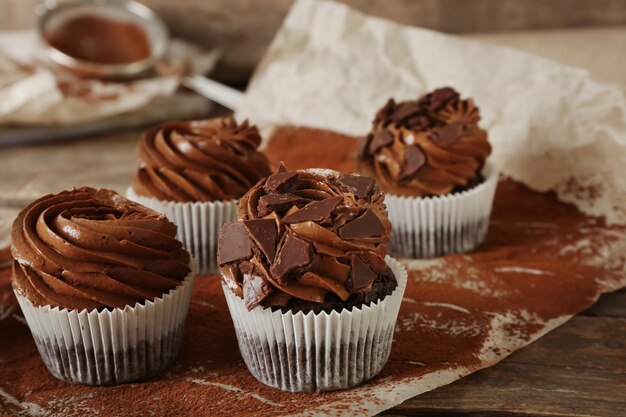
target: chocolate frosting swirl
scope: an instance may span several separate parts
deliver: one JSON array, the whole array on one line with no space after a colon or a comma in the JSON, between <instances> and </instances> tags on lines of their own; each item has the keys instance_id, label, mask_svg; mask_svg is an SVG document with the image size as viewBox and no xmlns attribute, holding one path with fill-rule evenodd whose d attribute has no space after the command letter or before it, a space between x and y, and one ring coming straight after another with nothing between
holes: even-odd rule
<instances>
[{"instance_id":1,"label":"chocolate frosting swirl","mask_svg":"<svg viewBox=\"0 0 626 417\"><path fill-rule=\"evenodd\" d=\"M160 214L126 199L112 191L85 187L43 197L31 203L19 213L12 227L13 287L36 305L82 310L121 308L158 297L179 285L189 272L190 257L176 238L176 226Z\"/></svg>"},{"instance_id":2,"label":"chocolate frosting swirl","mask_svg":"<svg viewBox=\"0 0 626 417\"><path fill-rule=\"evenodd\" d=\"M261 181L239 201L239 221L226 224L221 232L218 247L218 261L225 283L238 295L244 298L249 309L258 305L287 307L298 310L338 309L371 302L390 294L398 283L384 261L391 229L384 202L384 195L371 178L354 175L344 175L328 170L308 170L291 172L281 171Z\"/></svg>"},{"instance_id":3,"label":"chocolate frosting swirl","mask_svg":"<svg viewBox=\"0 0 626 417\"><path fill-rule=\"evenodd\" d=\"M443 195L460 188L466 188L480 176L480 171L492 149L487 139L487 132L477 125L480 119L479 110L471 99L461 100L459 94L453 89L448 87L439 89L414 101L397 103L392 99L377 113L371 133L366 137L359 158L359 173L376 178L384 192L398 195L417 196Z\"/></svg>"},{"instance_id":4,"label":"chocolate frosting swirl","mask_svg":"<svg viewBox=\"0 0 626 417\"><path fill-rule=\"evenodd\" d=\"M256 126L250 126L247 121L238 125L233 117L227 117L191 122L172 121L149 129L140 140L138 147L138 158L140 166L133 180L133 189L139 195L153 197L163 201L191 202L196 201L227 201L241 197L253 184L271 173L266 156L257 150L262 140Z\"/></svg>"}]
</instances>

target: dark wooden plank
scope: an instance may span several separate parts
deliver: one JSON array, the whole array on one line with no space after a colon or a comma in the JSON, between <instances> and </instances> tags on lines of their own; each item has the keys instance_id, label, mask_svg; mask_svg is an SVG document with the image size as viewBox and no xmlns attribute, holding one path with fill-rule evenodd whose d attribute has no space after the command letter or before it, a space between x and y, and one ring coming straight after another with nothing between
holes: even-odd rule
<instances>
[{"instance_id":1,"label":"dark wooden plank","mask_svg":"<svg viewBox=\"0 0 626 417\"><path fill-rule=\"evenodd\" d=\"M452 384L411 399L383 414L390 415L453 416L525 416L529 415L546 416L624 416L626 408L626 319L614 317L579 316L527 347L515 353L498 365L478 372Z\"/></svg>"},{"instance_id":2,"label":"dark wooden plank","mask_svg":"<svg viewBox=\"0 0 626 417\"><path fill-rule=\"evenodd\" d=\"M434 409L430 410L421 410L417 413L400 411L396 414L392 413L383 414L387 417L411 416L428 417L446 417L450 416L459 417L532 417L543 416L540 414L531 414L523 412L513 411L504 411L506 412L484 410L466 411L462 412L455 410L451 412L450 410L443 410ZM572 417L565 414L555 414L544 414L544 416L555 417Z\"/></svg>"},{"instance_id":3,"label":"dark wooden plank","mask_svg":"<svg viewBox=\"0 0 626 417\"><path fill-rule=\"evenodd\" d=\"M624 24L626 20L626 9L623 0L504 0L394 0L382 1L360 0L338 0L366 13L394 20L402 23L456 33L463 32L481 32L538 28L573 27ZM197 33L200 41L213 44L223 39L233 42L245 40L251 42L255 35L264 38L272 35L294 0L266 0L262 2L251 2L247 0L186 0L173 3L168 0L141 0L158 11L171 25L175 33ZM40 0L2 0L3 13L0 17L0 26L4 29L22 29L34 26L37 16L32 12Z\"/></svg>"},{"instance_id":4,"label":"dark wooden plank","mask_svg":"<svg viewBox=\"0 0 626 417\"><path fill-rule=\"evenodd\" d=\"M595 316L621 317L626 319L626 289L619 290L620 291L603 295L591 308L582 313L582 315Z\"/></svg>"},{"instance_id":5,"label":"dark wooden plank","mask_svg":"<svg viewBox=\"0 0 626 417\"><path fill-rule=\"evenodd\" d=\"M626 319L620 318L579 316L554 331L547 334L534 343L512 354L506 361L507 363L539 365L549 368L554 367L563 367L579 369L584 373L586 369L601 370L614 370L626 366Z\"/></svg>"},{"instance_id":6,"label":"dark wooden plank","mask_svg":"<svg viewBox=\"0 0 626 417\"><path fill-rule=\"evenodd\" d=\"M408 401L392 410L392 414L421 415L422 411L432 414L436 412L446 415L472 415L486 413L493 415L534 415L543 416L554 415L573 416L623 417L626 405L624 377L616 371L595 370L581 373L579 369L566 367L560 368L554 367L550 368L540 365L524 365L509 363L504 363L465 378L447 387Z\"/></svg>"}]
</instances>

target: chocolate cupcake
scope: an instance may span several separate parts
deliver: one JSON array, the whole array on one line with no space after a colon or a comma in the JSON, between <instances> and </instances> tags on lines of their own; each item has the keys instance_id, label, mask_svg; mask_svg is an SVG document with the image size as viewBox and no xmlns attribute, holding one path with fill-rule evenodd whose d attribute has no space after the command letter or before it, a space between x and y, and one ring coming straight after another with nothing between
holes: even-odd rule
<instances>
[{"instance_id":1,"label":"chocolate cupcake","mask_svg":"<svg viewBox=\"0 0 626 417\"><path fill-rule=\"evenodd\" d=\"M17 217L12 227L13 288L41 355L48 369L55 377L68 382L92 385L112 385L144 379L161 372L176 358L180 347L195 271L189 255L175 237L177 228L162 215L132 202L109 190L98 190L86 187L45 196L28 205Z\"/></svg>"},{"instance_id":2,"label":"chocolate cupcake","mask_svg":"<svg viewBox=\"0 0 626 417\"><path fill-rule=\"evenodd\" d=\"M245 122L238 124L232 116L201 121L181 122L168 122L150 129L142 137L138 146L139 168L127 193L129 198L164 214L178 226L178 237L198 261L200 274L217 272L215 256L218 232L223 224L236 218L236 200L258 181L271 173L268 161L264 154L257 149L262 140L257 128Z\"/></svg>"},{"instance_id":3,"label":"chocolate cupcake","mask_svg":"<svg viewBox=\"0 0 626 417\"><path fill-rule=\"evenodd\" d=\"M328 170L309 170L290 172L282 170L259 182L239 202L238 221L225 224L220 234L218 257L224 290L236 330L241 353L251 373L263 383L284 390L300 392L324 391L349 388L370 379L382 369L389 356L395 323L406 282L406 272L400 264L386 255L391 226L387 216L383 193L371 178L355 175L344 175Z\"/></svg>"},{"instance_id":4,"label":"chocolate cupcake","mask_svg":"<svg viewBox=\"0 0 626 417\"><path fill-rule=\"evenodd\" d=\"M480 114L472 99L462 99L454 89L448 87L439 89L416 100L397 103L392 99L376 114L371 133L367 135L359 155L358 169L361 174L374 177L387 194L387 203L394 230L390 243L390 252L396 256L423 258L473 250L485 239L498 177L497 170L486 161L491 152L486 131L479 127Z\"/></svg>"}]
</instances>

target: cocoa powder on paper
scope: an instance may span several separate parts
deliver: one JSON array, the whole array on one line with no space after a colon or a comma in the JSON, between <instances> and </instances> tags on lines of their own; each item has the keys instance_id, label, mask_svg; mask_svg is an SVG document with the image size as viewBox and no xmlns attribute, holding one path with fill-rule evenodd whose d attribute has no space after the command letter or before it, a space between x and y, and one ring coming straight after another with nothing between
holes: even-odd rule
<instances>
[{"instance_id":1,"label":"cocoa powder on paper","mask_svg":"<svg viewBox=\"0 0 626 417\"><path fill-rule=\"evenodd\" d=\"M112 101L118 99L120 95L119 92L120 88L116 88L116 91L110 91L106 92L101 88L93 88L96 83L102 85L103 81L95 81L88 79L81 79L77 77L69 76L61 76L57 78L57 86L65 98L73 98L95 102L103 102ZM115 86L122 87L129 91L133 88L131 84L125 84L119 83ZM107 87L112 84L103 84Z\"/></svg>"},{"instance_id":2,"label":"cocoa powder on paper","mask_svg":"<svg viewBox=\"0 0 626 417\"><path fill-rule=\"evenodd\" d=\"M602 252L625 233L622 229L606 227L602 221L582 215L572 206L558 202L553 193L536 193L517 183L504 179L499 184L489 234L485 243L476 252L423 261L406 260L410 278L396 328L395 340L389 363L373 382L352 390L319 394L290 394L267 387L256 381L246 369L238 350L234 330L217 277L202 277L197 280L190 308L183 347L180 357L166 373L152 381L115 387L97 388L69 385L56 380L46 371L26 326L11 315L0 321L0 334L12 336L0 338L0 390L15 398L16 402L0 397L0 410L11 415L33 406L52 415L191 415L280 415L319 408L340 410L352 414L370 410L366 402L385 406L385 394L399 385L437 371L463 369L458 376L493 363L525 344L552 319L577 313L591 305L602 290L617 287L620 278L616 271L623 265L616 262L610 270L601 267ZM354 172L353 155L358 147L354 138L308 129L290 127L277 131L267 150L274 164L282 160L291 169L319 166ZM0 313L14 301L8 282L10 275L5 268L0 274ZM504 346L491 343L492 332L503 334L508 343Z\"/></svg>"},{"instance_id":3,"label":"cocoa powder on paper","mask_svg":"<svg viewBox=\"0 0 626 417\"><path fill-rule=\"evenodd\" d=\"M269 142L265 151L273 166L277 167L280 161L285 161L288 169L293 170L315 167L334 169L346 173L356 172L356 162L358 142L354 137L343 135L328 131L303 128L291 126L286 126L277 130Z\"/></svg>"}]
</instances>

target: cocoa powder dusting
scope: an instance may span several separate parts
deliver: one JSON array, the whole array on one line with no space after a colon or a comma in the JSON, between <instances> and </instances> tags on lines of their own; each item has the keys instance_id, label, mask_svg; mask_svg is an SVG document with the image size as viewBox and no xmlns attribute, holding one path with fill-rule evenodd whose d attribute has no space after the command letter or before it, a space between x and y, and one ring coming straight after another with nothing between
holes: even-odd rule
<instances>
[{"instance_id":1,"label":"cocoa powder dusting","mask_svg":"<svg viewBox=\"0 0 626 417\"><path fill-rule=\"evenodd\" d=\"M489 234L484 245L471 254L454 255L432 260L405 260L411 274L398 320L390 361L380 375L368 384L353 390L320 394L290 394L267 387L255 380L247 370L240 356L233 327L217 277L202 277L197 280L190 306L183 349L179 358L166 373L151 381L115 387L97 388L69 385L54 379L46 370L12 296L7 251L3 252L5 269L0 274L0 335L11 335L0 339L0 415L28 412L32 415L149 415L283 415L317 410L342 412L349 415L366 414L391 406L387 399L400 394L399 400L410 397L397 391L402 384L435 377L435 371L446 375L436 385L442 385L476 370L493 364L536 338L550 320L563 321L568 317L589 307L603 291L614 290L626 284L617 271L624 266L622 258L605 266L602 253L625 235L623 229L606 226L602 221L582 215L573 206L558 202L553 193L536 193L511 180L503 179L499 184ZM357 144L354 138L316 130L288 127L277 131L267 150L275 165L282 159L290 170L318 166L352 172ZM504 337L505 345L497 344L491 336L495 333Z\"/></svg>"},{"instance_id":2,"label":"cocoa powder dusting","mask_svg":"<svg viewBox=\"0 0 626 417\"><path fill-rule=\"evenodd\" d=\"M280 161L289 161L285 164L289 170L296 170L314 167L332 169L346 173L356 173L357 141L354 137L321 130L287 126L279 129L269 142L265 151L273 167L277 168Z\"/></svg>"}]
</instances>

